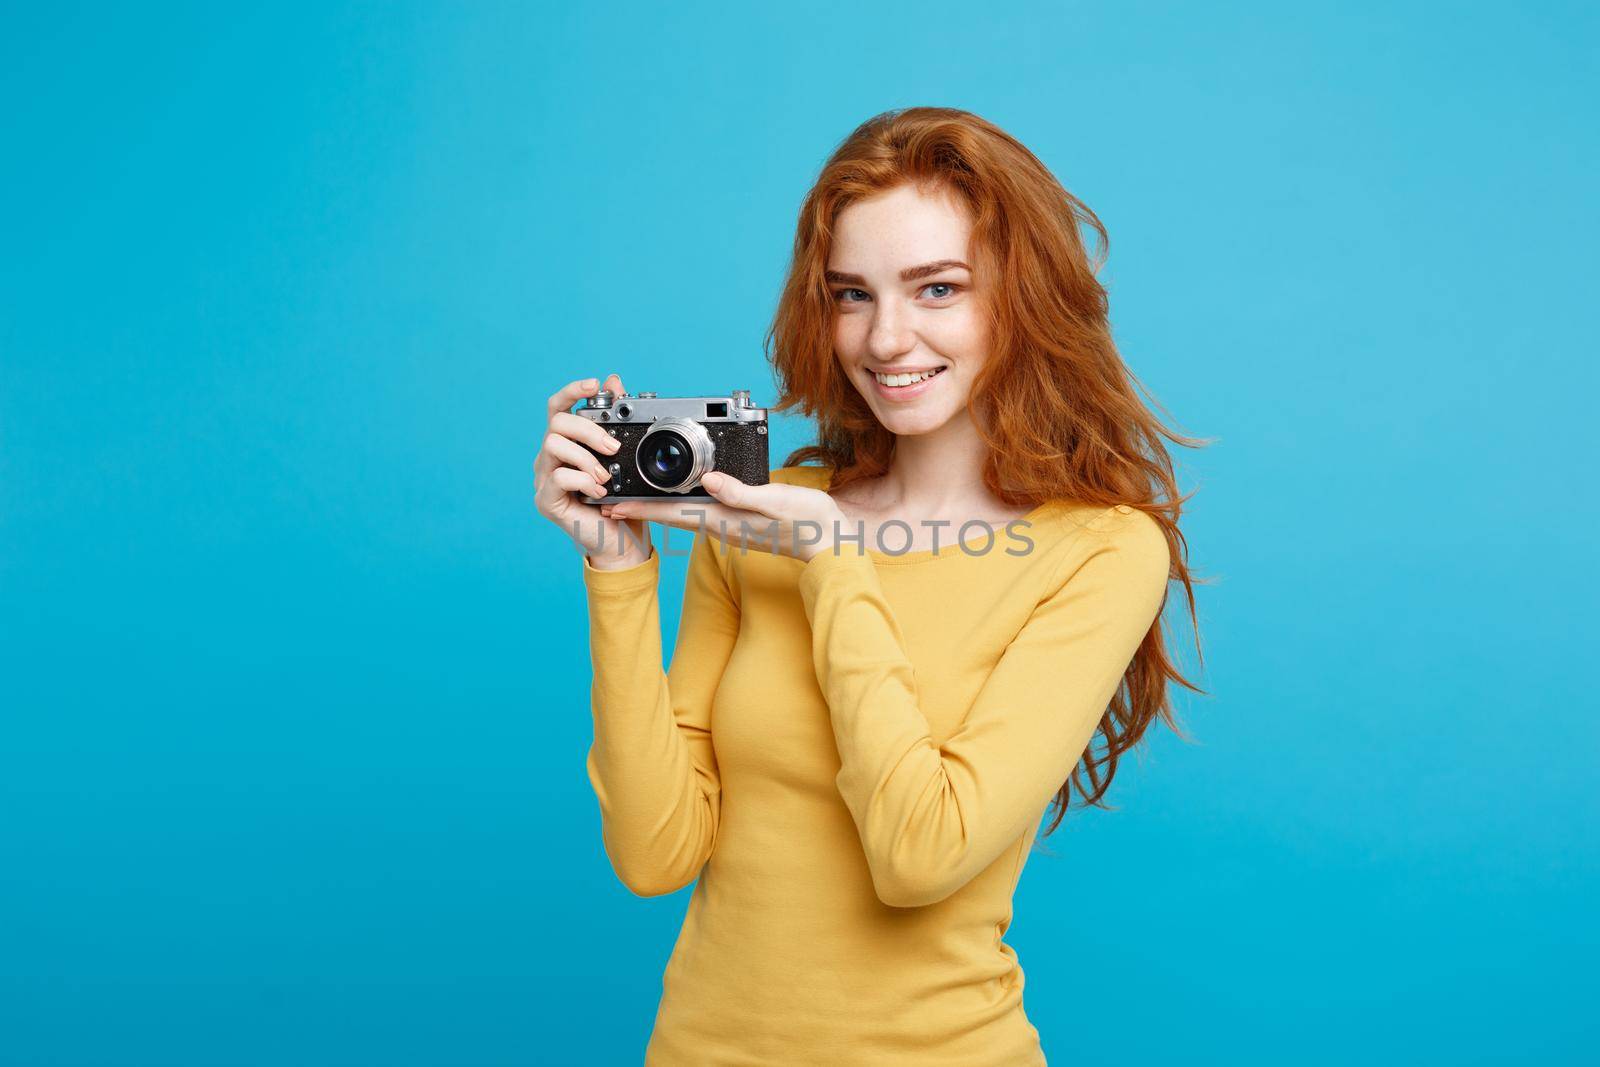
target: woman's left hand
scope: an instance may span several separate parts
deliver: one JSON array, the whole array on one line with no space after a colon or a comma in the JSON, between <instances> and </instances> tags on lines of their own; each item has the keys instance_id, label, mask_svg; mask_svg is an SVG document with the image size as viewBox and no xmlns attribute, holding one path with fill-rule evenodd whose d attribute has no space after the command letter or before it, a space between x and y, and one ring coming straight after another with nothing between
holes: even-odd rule
<instances>
[{"instance_id":1,"label":"woman's left hand","mask_svg":"<svg viewBox=\"0 0 1600 1067\"><path fill-rule=\"evenodd\" d=\"M836 502L824 491L783 483L751 486L721 472L709 472L700 483L715 501L630 501L601 506L602 515L619 519L641 519L693 531L701 530L730 544L808 561L822 551L832 550L845 519Z\"/></svg>"}]
</instances>

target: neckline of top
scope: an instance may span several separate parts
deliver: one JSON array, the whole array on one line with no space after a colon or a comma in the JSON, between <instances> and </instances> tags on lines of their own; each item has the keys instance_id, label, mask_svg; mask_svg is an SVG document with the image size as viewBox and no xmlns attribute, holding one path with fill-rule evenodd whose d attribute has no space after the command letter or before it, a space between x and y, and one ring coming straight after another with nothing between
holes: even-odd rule
<instances>
[{"instance_id":1,"label":"neckline of top","mask_svg":"<svg viewBox=\"0 0 1600 1067\"><path fill-rule=\"evenodd\" d=\"M958 557L980 558L997 550L1005 551L997 546L1001 536L1014 523L1025 523L1025 529L1031 527L1042 515L1055 506L1056 501L1050 500L1035 507L1026 514L995 527L983 520L968 520L979 522L990 532L975 539L958 539L953 536L952 541L939 547L898 553L893 553L868 546L864 551L875 563L891 565L909 565ZM812 486L826 492L831 487L834 471L831 467L796 466L788 469L815 473L810 476L818 483ZM988 547L980 552L967 551L986 543Z\"/></svg>"}]
</instances>

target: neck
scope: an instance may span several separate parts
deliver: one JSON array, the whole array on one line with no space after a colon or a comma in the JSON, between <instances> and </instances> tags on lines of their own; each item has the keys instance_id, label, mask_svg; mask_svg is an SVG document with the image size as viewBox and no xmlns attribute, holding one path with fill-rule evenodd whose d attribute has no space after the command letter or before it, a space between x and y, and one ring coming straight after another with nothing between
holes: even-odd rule
<instances>
[{"instance_id":1,"label":"neck","mask_svg":"<svg viewBox=\"0 0 1600 1067\"><path fill-rule=\"evenodd\" d=\"M880 482L881 504L923 515L970 511L973 502L987 500L990 495L983 481L983 468L988 448L971 419L970 409L964 409L936 431L927 434L898 436L889 469Z\"/></svg>"}]
</instances>

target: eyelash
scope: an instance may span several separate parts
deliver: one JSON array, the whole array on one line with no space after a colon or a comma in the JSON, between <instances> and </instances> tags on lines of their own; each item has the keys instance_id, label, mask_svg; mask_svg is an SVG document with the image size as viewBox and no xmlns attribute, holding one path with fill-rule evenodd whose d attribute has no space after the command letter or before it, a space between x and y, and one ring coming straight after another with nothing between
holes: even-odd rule
<instances>
[{"instance_id":1,"label":"eyelash","mask_svg":"<svg viewBox=\"0 0 1600 1067\"><path fill-rule=\"evenodd\" d=\"M925 284L922 289L932 288L936 286L953 290L946 297L934 299L948 299L960 291L963 287L954 283L938 282ZM834 291L835 302L853 303L862 302L853 300L845 301L841 299L845 293L863 291L855 287L851 287Z\"/></svg>"}]
</instances>

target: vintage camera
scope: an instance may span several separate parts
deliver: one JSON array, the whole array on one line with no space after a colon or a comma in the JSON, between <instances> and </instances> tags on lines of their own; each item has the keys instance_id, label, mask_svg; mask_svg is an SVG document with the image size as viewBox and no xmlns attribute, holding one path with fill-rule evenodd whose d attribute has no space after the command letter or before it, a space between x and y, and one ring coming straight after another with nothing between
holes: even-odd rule
<instances>
[{"instance_id":1,"label":"vintage camera","mask_svg":"<svg viewBox=\"0 0 1600 1067\"><path fill-rule=\"evenodd\" d=\"M704 475L717 470L752 486L769 483L767 409L752 406L749 390L735 390L725 396L659 397L653 392L615 395L601 388L574 413L598 423L622 445L615 454L605 454L584 446L612 471L604 497L592 498L580 493L577 498L593 505L633 500L684 499L708 501L714 499L699 484Z\"/></svg>"}]
</instances>

